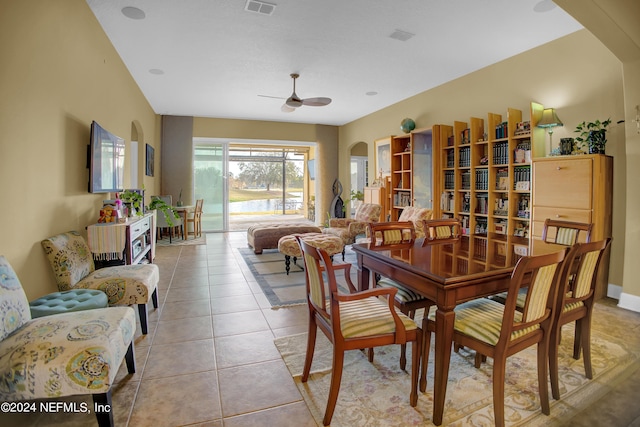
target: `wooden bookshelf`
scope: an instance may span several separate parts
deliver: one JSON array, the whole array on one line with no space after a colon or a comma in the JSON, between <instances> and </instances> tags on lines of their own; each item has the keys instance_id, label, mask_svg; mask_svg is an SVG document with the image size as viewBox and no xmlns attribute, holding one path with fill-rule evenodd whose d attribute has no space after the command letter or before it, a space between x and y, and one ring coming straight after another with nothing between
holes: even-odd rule
<instances>
[{"instance_id":1,"label":"wooden bookshelf","mask_svg":"<svg viewBox=\"0 0 640 427\"><path fill-rule=\"evenodd\" d=\"M461 220L463 227L463 243L454 256L452 266L476 270L485 266L510 266L521 256L529 253L529 245L531 214L531 166L533 156L546 154L537 150L544 149L544 133L531 132L542 113L542 106L532 102L530 111L525 116L519 109L507 108L506 114L488 113L486 118L471 117L468 121L455 121L452 126L439 125L438 150L436 170L438 177L434 182L434 192L440 195L440 203L434 207L435 217L455 217Z\"/></svg>"}]
</instances>

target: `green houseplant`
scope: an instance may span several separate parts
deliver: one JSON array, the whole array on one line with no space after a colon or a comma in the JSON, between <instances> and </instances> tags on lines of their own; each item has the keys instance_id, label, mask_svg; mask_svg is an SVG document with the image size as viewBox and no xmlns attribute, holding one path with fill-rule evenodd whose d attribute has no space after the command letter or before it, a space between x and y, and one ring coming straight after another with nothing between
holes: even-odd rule
<instances>
[{"instance_id":1,"label":"green houseplant","mask_svg":"<svg viewBox=\"0 0 640 427\"><path fill-rule=\"evenodd\" d=\"M121 201L128 206L129 212L129 217L134 215L141 216L143 215L142 205L143 201L143 196L138 192L130 190L126 190L118 194Z\"/></svg>"},{"instance_id":2,"label":"green houseplant","mask_svg":"<svg viewBox=\"0 0 640 427\"><path fill-rule=\"evenodd\" d=\"M605 148L607 140L606 137L606 131L611 122L610 118L603 121L597 120L594 122L588 122L584 121L576 126L575 132L579 134L575 139L582 149L591 154L605 153Z\"/></svg>"},{"instance_id":3,"label":"green houseplant","mask_svg":"<svg viewBox=\"0 0 640 427\"><path fill-rule=\"evenodd\" d=\"M173 219L179 219L180 217L176 212L172 210L170 206L163 200L158 197L154 196L151 201L147 208L150 210L158 210L162 212L165 216L167 224L171 227L173 227Z\"/></svg>"}]
</instances>

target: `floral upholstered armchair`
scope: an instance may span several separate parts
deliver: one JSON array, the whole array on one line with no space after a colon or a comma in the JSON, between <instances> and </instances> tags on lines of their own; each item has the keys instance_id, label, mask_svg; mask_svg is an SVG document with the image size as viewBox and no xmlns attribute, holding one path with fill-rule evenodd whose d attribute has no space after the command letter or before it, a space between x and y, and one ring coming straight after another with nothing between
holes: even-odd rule
<instances>
[{"instance_id":1,"label":"floral upholstered armchair","mask_svg":"<svg viewBox=\"0 0 640 427\"><path fill-rule=\"evenodd\" d=\"M425 237L425 233L423 220L428 220L432 219L432 210L427 208L419 208L411 206L406 206L403 210L398 220L399 221L409 221L413 222L415 227L416 239Z\"/></svg>"},{"instance_id":2,"label":"floral upholstered armchair","mask_svg":"<svg viewBox=\"0 0 640 427\"><path fill-rule=\"evenodd\" d=\"M92 395L94 402L106 408L111 406L111 389L121 364L124 358L129 373L135 373L133 339L136 328L135 313L131 307L113 307L61 313L32 319L27 298L20 282L11 266L4 256L0 256L0 379L0 402L31 401L35 399L50 399L76 395ZM103 412L95 411L99 426L113 426L113 409Z\"/></svg>"},{"instance_id":3,"label":"floral upholstered armchair","mask_svg":"<svg viewBox=\"0 0 640 427\"><path fill-rule=\"evenodd\" d=\"M363 203L358 208L353 219L349 218L331 218L329 221L329 228L324 228L323 233L330 234L340 237L343 241L344 245L354 244L357 235L361 234L365 234L368 229L368 223L377 222L380 216L381 206L377 204ZM344 258L344 250L343 252L343 260Z\"/></svg>"}]
</instances>

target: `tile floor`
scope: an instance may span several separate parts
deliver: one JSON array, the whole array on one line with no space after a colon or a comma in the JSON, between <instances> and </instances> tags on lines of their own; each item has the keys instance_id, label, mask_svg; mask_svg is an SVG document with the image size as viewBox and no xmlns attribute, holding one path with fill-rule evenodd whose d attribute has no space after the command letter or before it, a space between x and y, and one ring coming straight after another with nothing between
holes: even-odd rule
<instances>
[{"instance_id":1,"label":"tile floor","mask_svg":"<svg viewBox=\"0 0 640 427\"><path fill-rule=\"evenodd\" d=\"M120 370L113 391L115 426L180 426L237 427L262 426L295 427L316 426L273 342L273 338L306 331L306 305L273 311L235 248L246 247L246 232L207 233L207 244L194 246L158 247L156 261L160 269L159 309L150 311L149 334L143 337L138 330L135 342L137 373L127 378L124 363ZM612 391L599 403L566 423L573 426L640 426L640 409L637 404L637 397L640 393L640 369L626 380L612 387ZM76 426L95 425L94 417L66 414L42 415L0 418L0 425L53 425ZM631 330L640 350L640 314L615 308L615 300L604 302L613 309L607 311L607 320L623 325L621 330ZM78 397L80 401L91 401L86 397Z\"/></svg>"}]
</instances>

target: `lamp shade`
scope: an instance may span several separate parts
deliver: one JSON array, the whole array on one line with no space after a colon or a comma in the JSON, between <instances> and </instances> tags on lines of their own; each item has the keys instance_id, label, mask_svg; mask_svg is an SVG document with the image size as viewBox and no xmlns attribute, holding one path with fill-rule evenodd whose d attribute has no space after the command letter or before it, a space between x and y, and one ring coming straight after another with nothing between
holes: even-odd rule
<instances>
[{"instance_id":1,"label":"lamp shade","mask_svg":"<svg viewBox=\"0 0 640 427\"><path fill-rule=\"evenodd\" d=\"M558 126L563 126L563 124L557 115L554 108L543 109L542 119L537 123L538 127L546 128L550 128Z\"/></svg>"}]
</instances>

